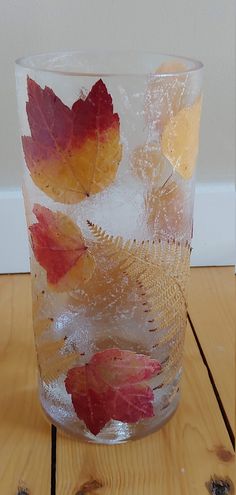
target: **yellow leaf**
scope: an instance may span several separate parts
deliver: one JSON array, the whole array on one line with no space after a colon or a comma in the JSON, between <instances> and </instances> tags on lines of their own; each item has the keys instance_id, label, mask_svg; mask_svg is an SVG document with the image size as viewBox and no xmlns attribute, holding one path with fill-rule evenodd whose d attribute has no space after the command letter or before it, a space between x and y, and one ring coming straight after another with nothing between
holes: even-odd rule
<instances>
[{"instance_id":1,"label":"yellow leaf","mask_svg":"<svg viewBox=\"0 0 236 495\"><path fill-rule=\"evenodd\" d=\"M121 157L122 149L120 142L120 126L118 114L113 112L112 98L109 94L105 85L101 79L94 84L87 96L76 101L70 110L48 86L43 89L34 81L28 77L28 96L29 100L26 104L29 125L31 132L31 136L22 136L22 142L26 163L33 181L43 192L56 201L70 204L77 203L88 197L101 191L108 186L115 178Z\"/></svg>"},{"instance_id":2,"label":"yellow leaf","mask_svg":"<svg viewBox=\"0 0 236 495\"><path fill-rule=\"evenodd\" d=\"M137 176L143 180L149 183L158 183L159 179L161 178L165 168L166 162L165 158L158 149L157 143L145 143L147 144L135 148L131 157L131 164L132 168Z\"/></svg>"},{"instance_id":3,"label":"yellow leaf","mask_svg":"<svg viewBox=\"0 0 236 495\"><path fill-rule=\"evenodd\" d=\"M188 179L192 177L194 171L195 163L198 151L200 118L202 98L198 98L192 106L186 107L180 110L177 115L171 118L165 127L162 135L161 144L162 151L166 158L169 160L173 167L184 179Z\"/></svg>"},{"instance_id":4,"label":"yellow leaf","mask_svg":"<svg viewBox=\"0 0 236 495\"><path fill-rule=\"evenodd\" d=\"M169 61L158 67L154 74L151 74L147 87L145 98L145 111L146 119L150 126L160 134L167 121L180 110L182 106L188 83L188 74L186 73L187 67L180 62L173 61Z\"/></svg>"},{"instance_id":5,"label":"yellow leaf","mask_svg":"<svg viewBox=\"0 0 236 495\"><path fill-rule=\"evenodd\" d=\"M147 216L147 220L148 224L155 233L168 235L168 237L177 238L181 237L187 239L191 236L191 226L192 222L191 213L188 202L188 197L185 190L173 180L167 182L167 184L160 188L153 187L148 193L145 199L145 205Z\"/></svg>"}]
</instances>

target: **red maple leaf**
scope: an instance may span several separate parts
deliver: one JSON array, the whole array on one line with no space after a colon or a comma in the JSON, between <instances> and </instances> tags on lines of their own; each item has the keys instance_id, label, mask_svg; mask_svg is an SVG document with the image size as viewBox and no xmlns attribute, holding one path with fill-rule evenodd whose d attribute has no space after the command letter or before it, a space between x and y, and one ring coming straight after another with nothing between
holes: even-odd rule
<instances>
[{"instance_id":1,"label":"red maple leaf","mask_svg":"<svg viewBox=\"0 0 236 495\"><path fill-rule=\"evenodd\" d=\"M95 265L94 260L86 245L80 229L69 217L57 211L55 212L43 206L36 204L32 210L38 221L29 227L31 238L33 251L36 259L47 272L47 280L52 289L62 292L76 288L82 283L89 279L93 273Z\"/></svg>"},{"instance_id":2,"label":"red maple leaf","mask_svg":"<svg viewBox=\"0 0 236 495\"><path fill-rule=\"evenodd\" d=\"M155 360L145 355L137 354L134 352L115 348L109 349L96 353L86 365L72 368L68 371L65 381L66 390L72 397L72 402L75 410L78 417L83 420L90 431L96 436L106 424L111 419L129 423L134 423L143 418L153 417L153 406L152 402L154 398L153 390L145 381L157 375L161 369L161 365Z\"/></svg>"},{"instance_id":3,"label":"red maple leaf","mask_svg":"<svg viewBox=\"0 0 236 495\"><path fill-rule=\"evenodd\" d=\"M52 89L47 86L43 89L34 81L28 77L27 81L28 97L26 108L31 136L22 136L22 143L26 163L35 184L49 196L55 200L64 203L76 203L91 195L101 191L114 180L121 157L121 151L118 114L113 112L113 103L105 85L101 79L95 83L85 99L81 98L74 103L71 109L62 102Z\"/></svg>"},{"instance_id":4,"label":"red maple leaf","mask_svg":"<svg viewBox=\"0 0 236 495\"><path fill-rule=\"evenodd\" d=\"M46 86L43 90L33 79L27 78L28 100L26 104L26 109L33 142L40 146L49 150L53 153L56 149L64 149L69 145L73 128L73 123L70 109L56 96L52 89Z\"/></svg>"}]
</instances>

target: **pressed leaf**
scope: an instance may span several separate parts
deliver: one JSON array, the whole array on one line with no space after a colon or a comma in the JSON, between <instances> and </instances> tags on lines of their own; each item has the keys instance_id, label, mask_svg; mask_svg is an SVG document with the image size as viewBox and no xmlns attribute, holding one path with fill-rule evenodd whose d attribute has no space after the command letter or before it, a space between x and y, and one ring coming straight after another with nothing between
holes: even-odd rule
<instances>
[{"instance_id":1,"label":"pressed leaf","mask_svg":"<svg viewBox=\"0 0 236 495\"><path fill-rule=\"evenodd\" d=\"M159 148L157 143L153 142L151 143L147 143L134 149L131 158L131 165L133 170L138 177L149 184L153 184L158 185L164 174L167 167L167 161L164 156L160 153Z\"/></svg>"},{"instance_id":2,"label":"pressed leaf","mask_svg":"<svg viewBox=\"0 0 236 495\"><path fill-rule=\"evenodd\" d=\"M191 178L193 174L198 151L201 104L202 99L199 97L193 105L182 109L173 117L170 120L166 125L163 132L161 142L162 152L170 162L175 170L185 179Z\"/></svg>"},{"instance_id":3,"label":"pressed leaf","mask_svg":"<svg viewBox=\"0 0 236 495\"><path fill-rule=\"evenodd\" d=\"M160 373L161 367L157 361L147 356L124 350L114 348L96 353L86 365L73 368L68 371L65 383L67 392L72 395L72 402L78 417L84 421L86 425L93 434L97 435L110 419L114 419L120 421L131 423L139 421L140 419L153 416L153 407L152 402L154 398L153 391L144 381L149 379Z\"/></svg>"},{"instance_id":4,"label":"pressed leaf","mask_svg":"<svg viewBox=\"0 0 236 495\"><path fill-rule=\"evenodd\" d=\"M183 63L174 61L170 61L165 63L164 63L156 70L154 74L151 74L148 83L145 98L145 116L150 128L155 133L156 130L160 135L163 129L163 128L170 118L173 116L182 108L187 90L188 86L188 76L185 72L187 69ZM159 77L161 73L163 76Z\"/></svg>"},{"instance_id":5,"label":"pressed leaf","mask_svg":"<svg viewBox=\"0 0 236 495\"><path fill-rule=\"evenodd\" d=\"M117 113L113 113L112 99L107 90L105 85L101 79L96 82L85 99L81 98L73 104L72 109L68 108L55 94L48 86L43 89L32 79L28 78L28 100L26 107L31 134L31 136L22 136L22 142L26 163L35 184L54 200L64 203L77 203L93 194L100 192L114 180L121 157L121 151L119 125L119 117Z\"/></svg>"},{"instance_id":6,"label":"pressed leaf","mask_svg":"<svg viewBox=\"0 0 236 495\"><path fill-rule=\"evenodd\" d=\"M29 227L34 255L39 264L46 270L48 283L52 290L62 292L74 289L79 287L80 283L85 283L92 276L95 266L95 262L86 245L79 227L67 216L59 212L54 212L47 208L40 205L35 205L33 210L38 222Z\"/></svg>"},{"instance_id":7,"label":"pressed leaf","mask_svg":"<svg viewBox=\"0 0 236 495\"><path fill-rule=\"evenodd\" d=\"M170 277L177 286L180 285L181 290L184 291L185 287L186 268L189 269L189 259L191 251L190 244L187 242L180 243L175 241L174 239L170 240L160 239L156 242L144 241L140 242L129 240L125 241L120 235L116 237L109 234L99 226L88 221L88 225L93 235L96 239L106 251L107 260L112 257L116 258L119 268L125 270L130 275L133 267L134 271L136 263L138 266L138 270L154 267L158 270L158 273ZM184 267L185 277L182 277Z\"/></svg>"},{"instance_id":8,"label":"pressed leaf","mask_svg":"<svg viewBox=\"0 0 236 495\"><path fill-rule=\"evenodd\" d=\"M80 287L70 293L73 302L83 306L83 310L88 317L96 317L100 314L104 321L105 313L109 313L109 317L116 315L120 307L123 313L125 309L129 310L129 295L135 286L120 269L119 264L115 258L108 261L106 254L106 247L100 243L90 243L90 250L92 254L97 261L93 275L90 280L84 284L80 284Z\"/></svg>"},{"instance_id":9,"label":"pressed leaf","mask_svg":"<svg viewBox=\"0 0 236 495\"><path fill-rule=\"evenodd\" d=\"M116 237L110 236L99 227L88 222L91 231L97 240L106 248L107 258L116 258L119 263L120 270L126 273L131 280L136 283L140 290L140 298L150 326L149 331L157 334L158 341L152 347L160 347L175 340L181 342L180 349L183 347L183 340L186 323L187 312L186 297L186 285L189 273L189 269L190 247L188 243L181 243L173 241L166 241L163 239L156 243L151 243L147 241L140 243L133 241L125 241L120 237ZM174 363L179 363L179 351L175 353L175 344L170 349L171 356L172 370L174 370Z\"/></svg>"},{"instance_id":10,"label":"pressed leaf","mask_svg":"<svg viewBox=\"0 0 236 495\"><path fill-rule=\"evenodd\" d=\"M71 139L71 135L73 131L73 124L70 110L55 94L48 86L43 89L34 81L28 77L27 79L28 101L26 104L26 108L32 139L35 144L42 145L49 153L54 151L55 152L59 149L64 149L68 147Z\"/></svg>"},{"instance_id":11,"label":"pressed leaf","mask_svg":"<svg viewBox=\"0 0 236 495\"><path fill-rule=\"evenodd\" d=\"M191 226L192 224L190 207L186 191L175 181L169 181L161 187L153 187L148 193L145 199L145 205L147 216L147 220L148 224L154 232L154 234L183 239L188 239L191 235Z\"/></svg>"}]
</instances>

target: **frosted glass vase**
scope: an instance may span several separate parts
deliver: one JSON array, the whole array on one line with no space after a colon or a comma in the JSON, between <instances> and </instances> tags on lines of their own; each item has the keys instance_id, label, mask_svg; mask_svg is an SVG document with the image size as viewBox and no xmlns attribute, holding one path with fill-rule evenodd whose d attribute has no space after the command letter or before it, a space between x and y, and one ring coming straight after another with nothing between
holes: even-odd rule
<instances>
[{"instance_id":1,"label":"frosted glass vase","mask_svg":"<svg viewBox=\"0 0 236 495\"><path fill-rule=\"evenodd\" d=\"M30 244L33 306L33 323L39 371L39 390L42 407L50 421L72 435L94 442L111 444L142 437L160 428L174 413L178 405L187 309L186 294L191 248L195 161L197 157L202 85L202 64L192 60L155 54L119 53L86 53L72 52L44 54L21 59L16 62L16 81L24 166L23 190Z\"/></svg>"}]
</instances>

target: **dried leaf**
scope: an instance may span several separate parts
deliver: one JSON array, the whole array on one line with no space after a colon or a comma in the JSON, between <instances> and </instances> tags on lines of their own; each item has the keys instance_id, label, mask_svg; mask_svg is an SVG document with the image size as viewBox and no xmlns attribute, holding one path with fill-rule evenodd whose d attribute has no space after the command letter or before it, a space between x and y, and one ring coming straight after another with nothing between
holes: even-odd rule
<instances>
[{"instance_id":1,"label":"dried leaf","mask_svg":"<svg viewBox=\"0 0 236 495\"><path fill-rule=\"evenodd\" d=\"M60 292L71 290L79 287L80 283L84 283L89 280L93 273L95 266L95 262L86 245L79 227L67 216L59 212L54 212L47 208L40 205L35 205L33 210L38 222L29 227L34 255L39 264L46 270L48 283L51 289Z\"/></svg>"},{"instance_id":2,"label":"dried leaf","mask_svg":"<svg viewBox=\"0 0 236 495\"><path fill-rule=\"evenodd\" d=\"M180 285L183 292L185 287L186 272L183 278L183 267L185 273L189 266L189 259L191 250L189 242L183 243L162 239L156 242L145 241L139 242L130 240L126 241L121 236L115 237L110 235L100 227L88 221L88 225L93 235L99 243L102 243L102 247L105 248L106 256L108 260L112 257L116 259L120 269L125 270L129 275L133 269L135 272L135 263L139 272L150 267L154 267L158 270L158 274L165 275L173 279L172 284Z\"/></svg>"},{"instance_id":3,"label":"dried leaf","mask_svg":"<svg viewBox=\"0 0 236 495\"><path fill-rule=\"evenodd\" d=\"M187 69L185 65L180 62L170 61L171 62L163 63L155 72L155 74L151 74L149 80L147 87L145 99L145 111L146 119L149 125L149 127L161 134L163 128L170 118L175 115L182 108L188 84L188 74L185 73ZM159 75L163 73L163 77Z\"/></svg>"},{"instance_id":4,"label":"dried leaf","mask_svg":"<svg viewBox=\"0 0 236 495\"><path fill-rule=\"evenodd\" d=\"M118 306L122 307L123 311L128 303L128 296L134 285L120 269L119 264L115 258L108 263L106 250L105 246L100 243L90 243L90 251L97 261L92 278L85 284L81 284L77 290L70 293L74 305L76 303L83 306L83 310L89 318L101 314L103 319L106 311L109 311L109 316L116 315Z\"/></svg>"},{"instance_id":5,"label":"dried leaf","mask_svg":"<svg viewBox=\"0 0 236 495\"><path fill-rule=\"evenodd\" d=\"M140 419L153 416L153 407L152 402L154 398L153 390L144 382L160 373L161 367L157 361L147 356L124 350L114 348L105 350L94 354L89 363L84 366L76 367L69 370L66 377L65 384L67 392L72 395L72 402L78 417L83 420L90 431L96 436L110 419L131 423L139 421Z\"/></svg>"},{"instance_id":6,"label":"dried leaf","mask_svg":"<svg viewBox=\"0 0 236 495\"><path fill-rule=\"evenodd\" d=\"M188 203L188 196L185 190L173 180L169 181L160 188L153 187L148 193L145 199L145 207L147 215L147 222L154 234L167 236L165 237L183 238L187 239L191 237L191 231L192 221L190 207Z\"/></svg>"},{"instance_id":7,"label":"dried leaf","mask_svg":"<svg viewBox=\"0 0 236 495\"><path fill-rule=\"evenodd\" d=\"M134 149L131 158L131 164L132 168L136 175L148 184L153 184L158 185L164 174L168 163L165 157L160 153L159 148L157 143L151 142L152 143L147 143Z\"/></svg>"},{"instance_id":8,"label":"dried leaf","mask_svg":"<svg viewBox=\"0 0 236 495\"><path fill-rule=\"evenodd\" d=\"M121 159L121 150L119 128L119 117L117 113L113 113L112 99L107 90L105 85L101 79L96 82L85 99L81 98L73 104L72 109L68 108L55 94L48 86L43 89L32 79L28 78L28 100L26 107L31 134L31 136L22 136L22 142L26 163L35 184L54 200L64 203L77 203L93 194L100 192L109 185L115 178L118 166Z\"/></svg>"},{"instance_id":9,"label":"dried leaf","mask_svg":"<svg viewBox=\"0 0 236 495\"><path fill-rule=\"evenodd\" d=\"M165 127L162 136L161 142L162 152L170 162L175 170L185 179L190 179L193 174L198 151L201 107L202 98L198 98L192 106L186 107L180 110L177 115L171 118Z\"/></svg>"},{"instance_id":10,"label":"dried leaf","mask_svg":"<svg viewBox=\"0 0 236 495\"><path fill-rule=\"evenodd\" d=\"M120 237L116 237L110 236L99 227L88 222L91 231L98 241L102 243L106 250L107 258L115 258L119 264L120 270L126 273L129 278L139 286L140 290L140 295L143 301L144 311L147 315L147 321L150 322L150 332L156 332L158 339L154 347L160 347L175 340L180 342L180 351L176 352L177 347L173 345L172 349L171 360L171 366L174 371L174 364L179 362L180 352L183 346L183 338L186 325L187 310L186 299L186 284L189 273L190 246L186 243L182 245L174 241L170 242L163 240L156 243L142 242L141 244L134 241L125 241ZM168 362L166 369L169 370Z\"/></svg>"}]
</instances>

